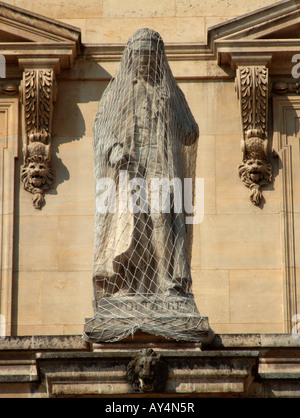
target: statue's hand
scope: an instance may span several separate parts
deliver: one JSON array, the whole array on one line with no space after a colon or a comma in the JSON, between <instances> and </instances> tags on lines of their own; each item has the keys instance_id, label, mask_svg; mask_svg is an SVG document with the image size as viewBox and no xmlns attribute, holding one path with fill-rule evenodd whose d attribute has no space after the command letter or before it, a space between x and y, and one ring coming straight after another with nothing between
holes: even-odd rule
<instances>
[{"instance_id":1,"label":"statue's hand","mask_svg":"<svg viewBox=\"0 0 300 418\"><path fill-rule=\"evenodd\" d=\"M123 169L127 168L130 161L133 161L130 157L129 153L124 150L123 144L119 143L115 143L109 150L107 156L109 162L111 166L117 169Z\"/></svg>"},{"instance_id":2,"label":"statue's hand","mask_svg":"<svg viewBox=\"0 0 300 418\"><path fill-rule=\"evenodd\" d=\"M195 143L199 136L199 132L198 127L196 124L192 124L188 126L187 126L185 130L185 134L184 145L191 145Z\"/></svg>"}]
</instances>

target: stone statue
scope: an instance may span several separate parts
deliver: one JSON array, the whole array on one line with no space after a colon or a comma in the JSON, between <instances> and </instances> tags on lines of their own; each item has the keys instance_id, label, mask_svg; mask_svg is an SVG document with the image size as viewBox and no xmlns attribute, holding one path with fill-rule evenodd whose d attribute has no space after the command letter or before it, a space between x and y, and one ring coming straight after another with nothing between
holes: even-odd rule
<instances>
[{"instance_id":1,"label":"stone statue","mask_svg":"<svg viewBox=\"0 0 300 418\"><path fill-rule=\"evenodd\" d=\"M133 333L138 330L175 339L196 339L208 330L206 319L200 316L194 303L191 288L192 283L190 266L191 226L186 224L182 187L185 179L194 178L198 128L184 97L172 74L166 58L163 42L159 34L149 29L141 29L130 38L123 54L119 70L100 100L94 126L95 176L95 243L93 280L95 318L86 321L84 338L90 341L115 341ZM167 191L162 184L170 186Z\"/></svg>"}]
</instances>

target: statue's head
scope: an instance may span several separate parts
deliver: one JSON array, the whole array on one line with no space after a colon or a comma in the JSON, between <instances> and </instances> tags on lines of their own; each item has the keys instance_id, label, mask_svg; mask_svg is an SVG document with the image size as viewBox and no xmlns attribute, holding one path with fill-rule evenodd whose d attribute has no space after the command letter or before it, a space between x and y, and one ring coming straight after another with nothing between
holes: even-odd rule
<instances>
[{"instance_id":1,"label":"statue's head","mask_svg":"<svg viewBox=\"0 0 300 418\"><path fill-rule=\"evenodd\" d=\"M135 50L145 49L149 48L153 50L157 50L158 48L162 48L164 47L162 39L158 32L155 31L151 29L146 28L142 28L135 32L129 39L127 44L127 48Z\"/></svg>"},{"instance_id":2,"label":"statue's head","mask_svg":"<svg viewBox=\"0 0 300 418\"><path fill-rule=\"evenodd\" d=\"M151 81L158 80L161 70L162 53L164 55L164 45L162 39L158 33L150 29L145 28L139 30L132 35L127 44L128 59L128 63L135 76L144 78L147 81Z\"/></svg>"}]
</instances>

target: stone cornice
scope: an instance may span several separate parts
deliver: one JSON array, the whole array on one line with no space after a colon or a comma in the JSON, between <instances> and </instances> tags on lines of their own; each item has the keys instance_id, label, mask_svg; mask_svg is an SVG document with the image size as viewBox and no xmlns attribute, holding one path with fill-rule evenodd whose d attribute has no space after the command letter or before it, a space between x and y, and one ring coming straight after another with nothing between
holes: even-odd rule
<instances>
[{"instance_id":1,"label":"stone cornice","mask_svg":"<svg viewBox=\"0 0 300 418\"><path fill-rule=\"evenodd\" d=\"M239 40L248 37L252 39L259 39L261 36L266 34L265 29L269 28L271 33L276 31L276 25L280 24L285 20L284 25L286 28L290 21L299 16L300 4L300 0L285 0L274 4L254 11L237 18L234 18L209 28L208 31L208 44L211 50L218 39L235 39Z\"/></svg>"},{"instance_id":2,"label":"stone cornice","mask_svg":"<svg viewBox=\"0 0 300 418\"><path fill-rule=\"evenodd\" d=\"M67 69L72 67L77 56L76 46L72 43L63 43L59 44L55 43L40 44L23 42L25 43L0 43L0 54L4 55L7 62L16 65L20 58L29 58L33 59L42 58L47 59L58 58L60 63L60 68L65 68Z\"/></svg>"},{"instance_id":3,"label":"stone cornice","mask_svg":"<svg viewBox=\"0 0 300 418\"><path fill-rule=\"evenodd\" d=\"M134 356L142 349L151 347L154 351L161 355L168 368L166 387L161 391L159 396L177 397L182 396L230 397L253 398L270 397L277 398L294 396L299 397L300 390L299 379L299 359L300 341L297 335L285 334L223 334L216 336L211 345L200 349L197 344L179 344L168 340L156 342L149 339L149 335L141 335L140 339L128 340L119 343L94 345L84 342L80 336L33 336L0 338L0 395L7 393L3 390L8 383L11 390L19 388L21 383L27 396L44 398L69 396L84 397L91 395L96 397L117 396L133 396L126 373L126 369ZM139 393L139 399L150 394ZM22 396L23 392L18 391L18 396Z\"/></svg>"},{"instance_id":4,"label":"stone cornice","mask_svg":"<svg viewBox=\"0 0 300 418\"><path fill-rule=\"evenodd\" d=\"M39 61L44 60L45 62L53 60L59 60L56 68L56 72L59 73L61 69L68 69L72 67L77 57L76 46L72 43L64 43L60 44L54 43L43 44L29 43L0 43L0 54L5 56L7 64L9 64L9 69L7 72L7 77L16 72L19 67L20 60L25 59L35 60Z\"/></svg>"},{"instance_id":5,"label":"stone cornice","mask_svg":"<svg viewBox=\"0 0 300 418\"><path fill-rule=\"evenodd\" d=\"M10 64L16 65L19 58L45 58L59 58L61 68L71 68L81 49L81 33L80 29L74 27L16 7L0 2L0 30L6 34L7 42L0 42L0 52Z\"/></svg>"},{"instance_id":6,"label":"stone cornice","mask_svg":"<svg viewBox=\"0 0 300 418\"><path fill-rule=\"evenodd\" d=\"M215 41L212 50L207 44L201 43L189 43L165 44L166 53L169 61L208 60L217 60L219 65L228 65L236 68L232 56L237 55L247 56L254 62L260 59L260 56L270 54L270 62L272 58L284 58L288 59L300 51L300 39L288 39L240 40L233 40L219 39ZM100 62L119 62L126 44L83 44L83 53L84 57Z\"/></svg>"},{"instance_id":7,"label":"stone cornice","mask_svg":"<svg viewBox=\"0 0 300 418\"><path fill-rule=\"evenodd\" d=\"M39 35L43 34L46 39L67 40L78 43L80 39L80 30L77 28L67 24L46 17L18 7L6 4L5 2L0 2L0 23L13 24L14 27L22 28L25 32Z\"/></svg>"},{"instance_id":8,"label":"stone cornice","mask_svg":"<svg viewBox=\"0 0 300 418\"><path fill-rule=\"evenodd\" d=\"M206 60L210 58L213 59L214 55L207 45L199 43L174 43L170 44L165 44L165 48L168 60L175 61L180 60L184 61L189 60ZM115 62L119 62L123 53L124 47L125 49L125 44L84 44L83 53L86 58L92 59L103 62L106 61Z\"/></svg>"}]
</instances>

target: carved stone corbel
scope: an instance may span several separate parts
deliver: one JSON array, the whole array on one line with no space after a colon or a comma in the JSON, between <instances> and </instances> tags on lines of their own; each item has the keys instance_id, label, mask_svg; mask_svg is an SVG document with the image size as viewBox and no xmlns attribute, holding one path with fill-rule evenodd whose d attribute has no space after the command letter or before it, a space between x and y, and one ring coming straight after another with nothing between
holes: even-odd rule
<instances>
[{"instance_id":1,"label":"carved stone corbel","mask_svg":"<svg viewBox=\"0 0 300 418\"><path fill-rule=\"evenodd\" d=\"M21 178L25 190L33 194L33 204L35 208L41 209L45 201L44 193L53 187L54 179L54 174L51 165L51 130L53 110L53 103L56 99L57 90L55 78L55 72L54 68L24 68L21 90L22 101L24 109L25 135L23 145L24 164L21 173Z\"/></svg>"},{"instance_id":2,"label":"carved stone corbel","mask_svg":"<svg viewBox=\"0 0 300 418\"><path fill-rule=\"evenodd\" d=\"M242 66L237 69L236 82L236 88L240 104L241 115L243 131L242 148L243 160L238 169L238 173L245 186L250 189L250 200L255 206L260 204L262 197L262 187L268 185L272 180L272 167L268 158L268 134L267 130L268 122L269 75L267 66Z\"/></svg>"}]
</instances>

